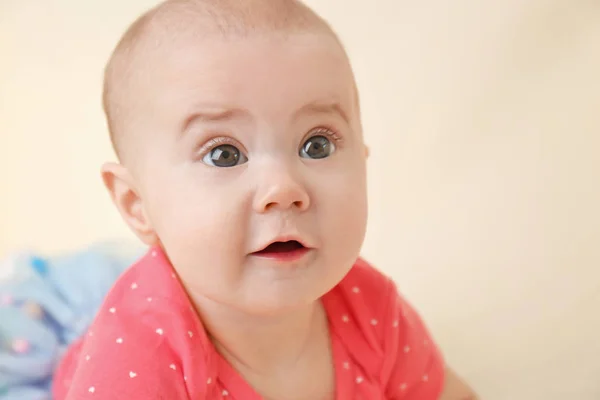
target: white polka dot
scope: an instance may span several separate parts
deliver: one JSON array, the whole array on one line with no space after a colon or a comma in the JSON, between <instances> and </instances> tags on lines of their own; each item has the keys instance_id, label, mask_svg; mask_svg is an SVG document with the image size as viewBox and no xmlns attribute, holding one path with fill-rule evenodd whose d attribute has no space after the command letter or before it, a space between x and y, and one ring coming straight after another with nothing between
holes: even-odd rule
<instances>
[{"instance_id":1,"label":"white polka dot","mask_svg":"<svg viewBox=\"0 0 600 400\"><path fill-rule=\"evenodd\" d=\"M402 383L399 388L400 388L400 390L404 392L405 391L407 390L408 385L406 383Z\"/></svg>"},{"instance_id":2,"label":"white polka dot","mask_svg":"<svg viewBox=\"0 0 600 400\"><path fill-rule=\"evenodd\" d=\"M358 287L353 287L352 291L354 291L352 292L356 294L360 293L360 288Z\"/></svg>"},{"instance_id":3,"label":"white polka dot","mask_svg":"<svg viewBox=\"0 0 600 400\"><path fill-rule=\"evenodd\" d=\"M173 370L176 370L176 368L175 364L170 364L169 368Z\"/></svg>"},{"instance_id":4,"label":"white polka dot","mask_svg":"<svg viewBox=\"0 0 600 400\"><path fill-rule=\"evenodd\" d=\"M89 337L93 337L94 335L94 334L91 330L88 334Z\"/></svg>"},{"instance_id":5,"label":"white polka dot","mask_svg":"<svg viewBox=\"0 0 600 400\"><path fill-rule=\"evenodd\" d=\"M398 322L397 320L393 322L393 327L396 328L399 326L399 320Z\"/></svg>"},{"instance_id":6,"label":"white polka dot","mask_svg":"<svg viewBox=\"0 0 600 400\"><path fill-rule=\"evenodd\" d=\"M174 273L172 273L171 276L172 278L176 278L176 274Z\"/></svg>"},{"instance_id":7,"label":"white polka dot","mask_svg":"<svg viewBox=\"0 0 600 400\"><path fill-rule=\"evenodd\" d=\"M90 393L94 393L95 391L95 386L94 388L93 386L89 388L88 391Z\"/></svg>"},{"instance_id":8,"label":"white polka dot","mask_svg":"<svg viewBox=\"0 0 600 400\"><path fill-rule=\"evenodd\" d=\"M410 350L410 346L406 345L403 350L404 350L404 353L409 353L411 349Z\"/></svg>"},{"instance_id":9,"label":"white polka dot","mask_svg":"<svg viewBox=\"0 0 600 400\"><path fill-rule=\"evenodd\" d=\"M347 315L343 315L342 317L342 321L346 323L350 322L349 321L349 317Z\"/></svg>"},{"instance_id":10,"label":"white polka dot","mask_svg":"<svg viewBox=\"0 0 600 400\"><path fill-rule=\"evenodd\" d=\"M148 297L147 300L148 302L152 302L152 297Z\"/></svg>"},{"instance_id":11,"label":"white polka dot","mask_svg":"<svg viewBox=\"0 0 600 400\"><path fill-rule=\"evenodd\" d=\"M347 370L351 369L350 368L350 366L349 362L344 362L343 364L343 368Z\"/></svg>"},{"instance_id":12,"label":"white polka dot","mask_svg":"<svg viewBox=\"0 0 600 400\"><path fill-rule=\"evenodd\" d=\"M207 385L210 385L212 382L212 378L209 377L207 380Z\"/></svg>"},{"instance_id":13,"label":"white polka dot","mask_svg":"<svg viewBox=\"0 0 600 400\"><path fill-rule=\"evenodd\" d=\"M121 338L117 338L116 341L117 344L121 344L123 343L123 339Z\"/></svg>"},{"instance_id":14,"label":"white polka dot","mask_svg":"<svg viewBox=\"0 0 600 400\"><path fill-rule=\"evenodd\" d=\"M156 333L159 335L163 335L164 332L163 329L159 328L157 330L156 328Z\"/></svg>"},{"instance_id":15,"label":"white polka dot","mask_svg":"<svg viewBox=\"0 0 600 400\"><path fill-rule=\"evenodd\" d=\"M230 394L228 392L227 390L223 390L222 393L223 396L226 397Z\"/></svg>"},{"instance_id":16,"label":"white polka dot","mask_svg":"<svg viewBox=\"0 0 600 400\"><path fill-rule=\"evenodd\" d=\"M422 378L423 381L426 382L430 379L429 378L428 375L424 375Z\"/></svg>"},{"instance_id":17,"label":"white polka dot","mask_svg":"<svg viewBox=\"0 0 600 400\"><path fill-rule=\"evenodd\" d=\"M361 384L364 380L364 379L362 376L358 376L356 379L356 383L359 384Z\"/></svg>"},{"instance_id":18,"label":"white polka dot","mask_svg":"<svg viewBox=\"0 0 600 400\"><path fill-rule=\"evenodd\" d=\"M379 323L378 322L376 319L372 319L371 322L372 325L375 326Z\"/></svg>"},{"instance_id":19,"label":"white polka dot","mask_svg":"<svg viewBox=\"0 0 600 400\"><path fill-rule=\"evenodd\" d=\"M115 307L111 307L109 310L110 313L114 314L116 312L116 308Z\"/></svg>"},{"instance_id":20,"label":"white polka dot","mask_svg":"<svg viewBox=\"0 0 600 400\"><path fill-rule=\"evenodd\" d=\"M184 382L187 382L187 376L184 376Z\"/></svg>"},{"instance_id":21,"label":"white polka dot","mask_svg":"<svg viewBox=\"0 0 600 400\"><path fill-rule=\"evenodd\" d=\"M154 249L151 253L152 258L153 257L156 257L157 255L157 253Z\"/></svg>"},{"instance_id":22,"label":"white polka dot","mask_svg":"<svg viewBox=\"0 0 600 400\"><path fill-rule=\"evenodd\" d=\"M191 339L193 336L193 332L192 331L188 331L188 334Z\"/></svg>"},{"instance_id":23,"label":"white polka dot","mask_svg":"<svg viewBox=\"0 0 600 400\"><path fill-rule=\"evenodd\" d=\"M135 372L131 371L129 373L130 378L135 378L137 375Z\"/></svg>"},{"instance_id":24,"label":"white polka dot","mask_svg":"<svg viewBox=\"0 0 600 400\"><path fill-rule=\"evenodd\" d=\"M131 284L131 289L134 290L138 288L138 286L136 282L135 282Z\"/></svg>"},{"instance_id":25,"label":"white polka dot","mask_svg":"<svg viewBox=\"0 0 600 400\"><path fill-rule=\"evenodd\" d=\"M88 355L85 356L85 361L89 361L90 360L90 356Z\"/></svg>"}]
</instances>

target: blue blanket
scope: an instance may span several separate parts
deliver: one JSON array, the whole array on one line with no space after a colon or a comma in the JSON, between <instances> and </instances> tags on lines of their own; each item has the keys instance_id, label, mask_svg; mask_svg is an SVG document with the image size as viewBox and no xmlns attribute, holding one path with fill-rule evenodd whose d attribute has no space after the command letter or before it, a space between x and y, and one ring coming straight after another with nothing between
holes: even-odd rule
<instances>
[{"instance_id":1,"label":"blue blanket","mask_svg":"<svg viewBox=\"0 0 600 400\"><path fill-rule=\"evenodd\" d=\"M141 251L112 246L100 245L76 253L47 258L32 254L20 256L14 262L14 273L8 280L0 281L0 400L51 400L50 388L54 369L68 345L85 333L107 293L120 274L140 255Z\"/></svg>"}]
</instances>

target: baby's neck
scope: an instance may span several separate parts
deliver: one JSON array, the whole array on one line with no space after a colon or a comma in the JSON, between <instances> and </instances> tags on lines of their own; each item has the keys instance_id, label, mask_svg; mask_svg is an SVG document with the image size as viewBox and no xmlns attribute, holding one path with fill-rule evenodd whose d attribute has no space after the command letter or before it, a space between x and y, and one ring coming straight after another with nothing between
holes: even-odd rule
<instances>
[{"instance_id":1,"label":"baby's neck","mask_svg":"<svg viewBox=\"0 0 600 400\"><path fill-rule=\"evenodd\" d=\"M208 334L219 353L236 369L245 371L261 376L273 376L273 372L284 371L294 368L301 364L303 358L307 358L318 348L322 348L324 341L328 341L327 317L320 301L304 307L293 310L289 310L279 315L267 316L251 316L215 303L201 300L197 305Z\"/></svg>"}]
</instances>

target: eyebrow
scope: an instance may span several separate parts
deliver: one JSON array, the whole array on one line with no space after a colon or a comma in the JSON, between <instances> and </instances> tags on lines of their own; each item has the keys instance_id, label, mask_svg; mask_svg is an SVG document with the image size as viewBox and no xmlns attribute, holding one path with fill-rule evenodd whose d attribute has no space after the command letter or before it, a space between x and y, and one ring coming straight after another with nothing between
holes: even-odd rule
<instances>
[{"instance_id":1,"label":"eyebrow","mask_svg":"<svg viewBox=\"0 0 600 400\"><path fill-rule=\"evenodd\" d=\"M248 112L239 108L206 108L206 109L192 113L183 121L180 132L183 136L191 125L197 122L219 122L231 120L248 114Z\"/></svg>"},{"instance_id":2,"label":"eyebrow","mask_svg":"<svg viewBox=\"0 0 600 400\"><path fill-rule=\"evenodd\" d=\"M220 122L232 120L248 114L248 111L241 108L211 108L209 107L201 111L192 112L183 122L180 131L183 136L192 124L199 122ZM346 123L350 124L350 118L339 102L335 101L331 102L317 102L309 103L299 109L294 115L295 119L304 114L332 114L337 115L343 119Z\"/></svg>"},{"instance_id":3,"label":"eyebrow","mask_svg":"<svg viewBox=\"0 0 600 400\"><path fill-rule=\"evenodd\" d=\"M342 118L346 123L350 124L350 119L348 115L343 108L339 102L335 101L333 102L313 102L308 104L304 106L296 113L296 117L302 114L335 114Z\"/></svg>"}]
</instances>

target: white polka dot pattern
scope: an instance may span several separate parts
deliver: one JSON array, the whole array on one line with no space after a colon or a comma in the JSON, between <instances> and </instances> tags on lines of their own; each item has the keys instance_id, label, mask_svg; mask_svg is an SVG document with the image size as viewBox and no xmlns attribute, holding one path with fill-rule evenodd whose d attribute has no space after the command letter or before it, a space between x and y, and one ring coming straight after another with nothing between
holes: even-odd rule
<instances>
[{"instance_id":1,"label":"white polka dot pattern","mask_svg":"<svg viewBox=\"0 0 600 400\"><path fill-rule=\"evenodd\" d=\"M249 386L240 387L240 382L221 375L218 368L212 367L217 353L205 344L209 343L193 306L177 280L177 276L165 262L165 257L159 249L152 249L138 273L131 273L122 278L121 290L113 290L105 302L110 305L99 312L99 321L88 333L83 361L78 367L84 370L74 382L68 375L59 382L70 382L72 389L98 400L112 400L116 390L132 394L125 397L129 400L146 400L149 396L141 397L144 391L161 394L162 398L188 400L213 400L217 397L244 400L259 400ZM323 302L331 323L337 382L336 391L344 392L347 399L401 398L405 400L437 400L442 374L437 367L442 364L418 315L391 289L392 285L373 269L359 262L341 284L324 297ZM132 315L128 307L135 302L143 304L144 316ZM212 364L204 364L204 360L213 357ZM151 276L154 267L160 275ZM381 340L379 349L373 340ZM167 372L173 378L163 379ZM378 377L384 370L386 377ZM176 302L170 296L179 296ZM59 395L55 400L65 400Z\"/></svg>"}]
</instances>

